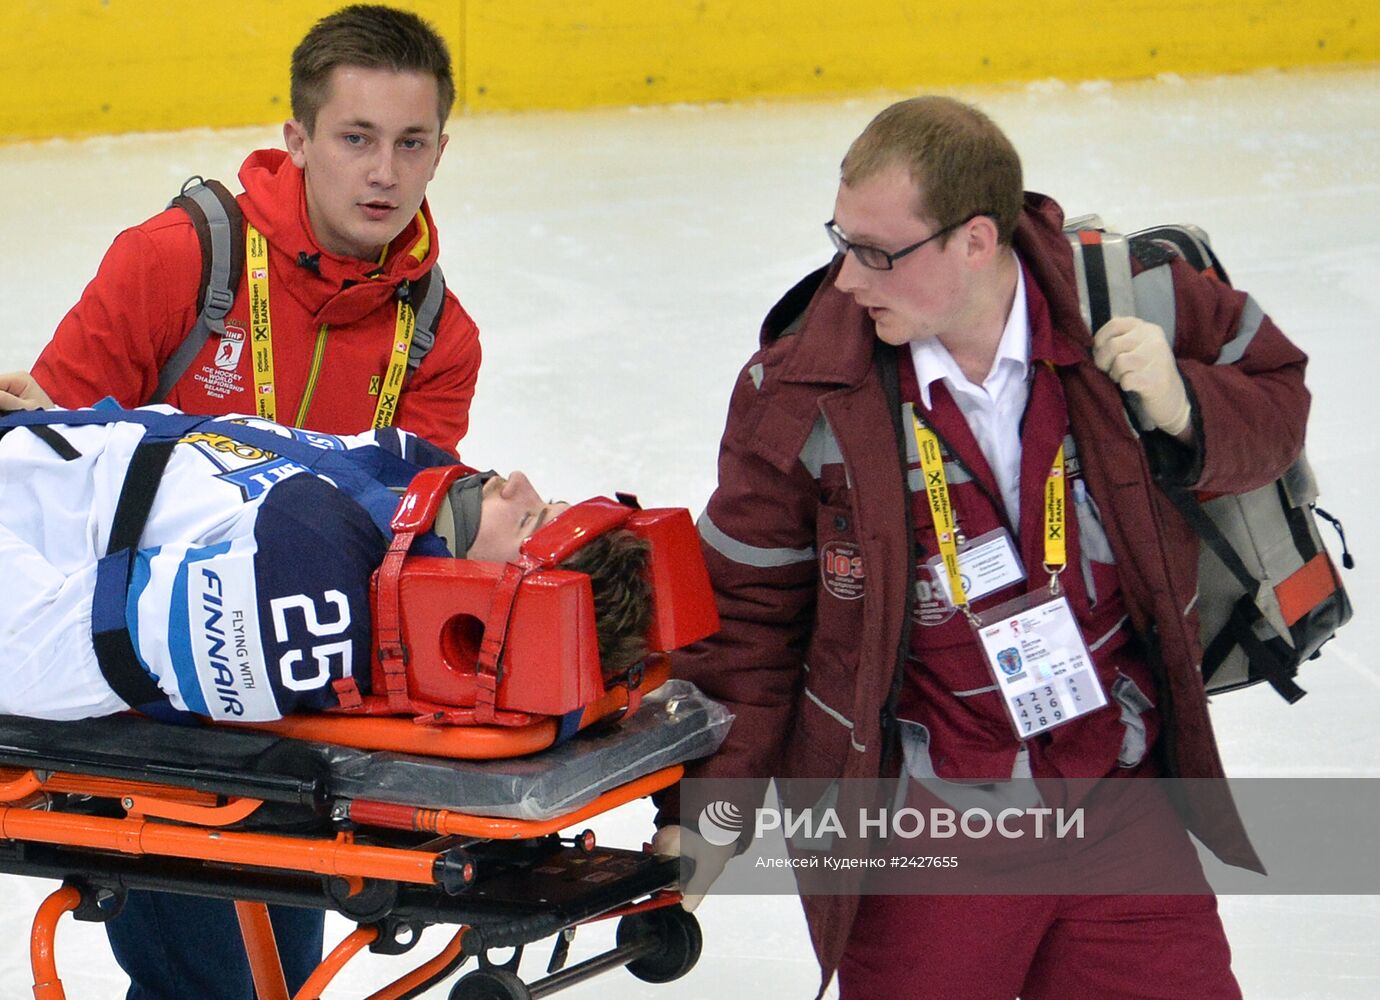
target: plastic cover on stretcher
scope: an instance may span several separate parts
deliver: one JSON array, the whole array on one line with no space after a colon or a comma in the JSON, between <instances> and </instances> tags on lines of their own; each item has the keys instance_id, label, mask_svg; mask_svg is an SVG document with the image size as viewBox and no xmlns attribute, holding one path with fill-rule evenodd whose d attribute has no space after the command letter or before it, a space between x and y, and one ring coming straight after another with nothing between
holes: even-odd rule
<instances>
[{"instance_id":1,"label":"plastic cover on stretcher","mask_svg":"<svg viewBox=\"0 0 1380 1000\"><path fill-rule=\"evenodd\" d=\"M252 784L275 779L335 801L360 799L508 819L547 820L579 808L609 790L647 774L715 752L728 731L732 714L685 681L671 680L646 695L636 713L619 721L596 726L555 747L524 757L474 761L365 750L219 726L174 726L128 715L64 723L0 716L0 765L150 780L219 789L241 777Z\"/></svg>"},{"instance_id":2,"label":"plastic cover on stretcher","mask_svg":"<svg viewBox=\"0 0 1380 1000\"><path fill-rule=\"evenodd\" d=\"M670 680L646 696L636 713L611 726L596 728L548 750L530 756L489 761L455 761L385 752L365 752L337 747L330 748L331 793L340 797L451 809L477 815L526 820L545 820L573 811L611 789L658 770L714 753L724 739L733 716L722 706L706 697L687 681Z\"/></svg>"}]
</instances>

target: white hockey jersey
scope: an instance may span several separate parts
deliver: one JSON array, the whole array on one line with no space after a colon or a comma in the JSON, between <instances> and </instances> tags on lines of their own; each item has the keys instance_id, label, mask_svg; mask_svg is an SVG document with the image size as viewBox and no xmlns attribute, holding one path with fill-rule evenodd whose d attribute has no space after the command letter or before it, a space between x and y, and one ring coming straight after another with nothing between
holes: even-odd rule
<instances>
[{"instance_id":1,"label":"white hockey jersey","mask_svg":"<svg viewBox=\"0 0 1380 1000\"><path fill-rule=\"evenodd\" d=\"M118 597L138 661L175 709L223 720L272 720L295 710L334 706L333 680L350 675L367 691L370 650L369 579L389 544L386 522L397 499L386 487L404 485L419 466L444 462L445 454L396 429L343 438L304 432L248 417L230 417L178 436L134 555L128 586ZM129 708L106 683L92 645L92 618L99 562L106 554L115 510L131 459L147 430L111 411L112 423L53 427L79 455L66 459L28 429L14 429L0 439L0 560L6 592L0 602L0 713L70 720L109 714ZM228 421L321 451L333 451L334 471L308 470L300 461L225 433ZM440 542L430 537L427 548L438 555ZM142 410L176 415L169 407Z\"/></svg>"}]
</instances>

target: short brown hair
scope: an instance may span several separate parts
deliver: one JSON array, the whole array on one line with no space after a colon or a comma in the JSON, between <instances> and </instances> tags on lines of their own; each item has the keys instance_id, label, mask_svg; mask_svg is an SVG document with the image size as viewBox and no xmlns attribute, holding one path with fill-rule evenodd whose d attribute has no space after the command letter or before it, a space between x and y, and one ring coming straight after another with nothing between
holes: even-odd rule
<instances>
[{"instance_id":1,"label":"short brown hair","mask_svg":"<svg viewBox=\"0 0 1380 1000\"><path fill-rule=\"evenodd\" d=\"M995 221L1001 243L1010 245L1022 204L1023 188L1020 159L1009 139L984 113L969 105L947 97L923 96L895 103L876 116L852 144L841 164L841 182L851 187L897 164L906 168L922 194L915 208L916 216L929 219L942 227L957 224L974 215L987 215Z\"/></svg>"},{"instance_id":2,"label":"short brown hair","mask_svg":"<svg viewBox=\"0 0 1380 1000\"><path fill-rule=\"evenodd\" d=\"M290 96L293 116L304 125L309 135L313 134L318 111L328 98L331 72L340 66L433 74L437 80L439 121L443 128L456 96L449 51L434 27L415 14L381 5L360 4L346 7L316 22L291 55Z\"/></svg>"},{"instance_id":3,"label":"short brown hair","mask_svg":"<svg viewBox=\"0 0 1380 1000\"><path fill-rule=\"evenodd\" d=\"M647 575L647 565L650 546L645 540L625 529L618 529L593 539L560 564L561 568L590 575L593 593L600 659L605 682L620 677L649 654L646 638L652 619L652 591Z\"/></svg>"}]
</instances>

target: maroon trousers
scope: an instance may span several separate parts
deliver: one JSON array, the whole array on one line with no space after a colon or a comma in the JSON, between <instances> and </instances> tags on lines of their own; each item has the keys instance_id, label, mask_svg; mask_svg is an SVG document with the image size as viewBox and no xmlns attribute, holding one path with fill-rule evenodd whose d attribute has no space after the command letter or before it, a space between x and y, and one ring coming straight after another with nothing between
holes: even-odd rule
<instances>
[{"instance_id":1,"label":"maroon trousers","mask_svg":"<svg viewBox=\"0 0 1380 1000\"><path fill-rule=\"evenodd\" d=\"M839 970L840 1000L1184 1000L1240 1000L1241 994L1230 968L1230 950L1197 854L1158 783L1133 779L1101 783L1095 797L1113 807L1091 822L1095 836L1075 845L1060 845L1057 862L1079 894L1041 895L864 895ZM988 873L982 884L1000 887L1004 879ZM1020 871L1011 871L1008 884L1023 885ZM1025 885L1052 885L1048 871L1040 880ZM1099 891L1099 885L1118 887L1116 894Z\"/></svg>"},{"instance_id":2,"label":"maroon trousers","mask_svg":"<svg viewBox=\"0 0 1380 1000\"><path fill-rule=\"evenodd\" d=\"M1241 994L1230 969L1230 955L1213 896L874 896L865 898L839 972L840 1000L1043 1000L1240 1000Z\"/></svg>"}]
</instances>

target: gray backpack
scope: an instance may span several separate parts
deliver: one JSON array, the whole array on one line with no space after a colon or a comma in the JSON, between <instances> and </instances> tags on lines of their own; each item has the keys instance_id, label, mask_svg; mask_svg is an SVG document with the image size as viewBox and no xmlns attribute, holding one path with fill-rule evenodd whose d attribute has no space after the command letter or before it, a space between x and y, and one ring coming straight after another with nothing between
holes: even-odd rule
<instances>
[{"instance_id":1,"label":"gray backpack","mask_svg":"<svg viewBox=\"0 0 1380 1000\"><path fill-rule=\"evenodd\" d=\"M1315 517L1330 521L1341 539L1344 568L1354 566L1340 522L1316 506L1317 484L1304 454L1276 481L1248 493L1202 498L1185 489L1160 484L1203 541L1199 563L1198 604L1203 650L1202 675L1210 695L1267 681L1291 704L1306 693L1293 681L1301 662L1318 657L1321 646L1352 616L1352 606L1320 535ZM1174 300L1170 269L1154 265L1178 256L1202 272L1230 285L1228 275L1212 250L1206 233L1191 225L1163 226L1127 235L1106 232L1095 215L1070 220L1064 229L1072 246L1082 315L1093 332L1114 316L1135 315L1170 331L1174 330ZM1132 277L1131 254L1151 266ZM1136 422L1128 399L1128 415Z\"/></svg>"}]
</instances>

